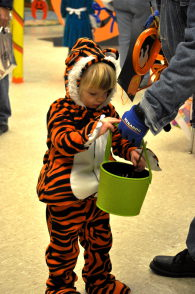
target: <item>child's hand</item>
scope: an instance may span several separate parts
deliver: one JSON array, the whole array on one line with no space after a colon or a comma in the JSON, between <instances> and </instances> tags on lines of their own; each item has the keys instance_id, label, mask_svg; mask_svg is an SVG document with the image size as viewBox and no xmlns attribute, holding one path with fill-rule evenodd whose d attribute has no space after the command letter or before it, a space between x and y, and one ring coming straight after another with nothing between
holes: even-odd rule
<instances>
[{"instance_id":1,"label":"child's hand","mask_svg":"<svg viewBox=\"0 0 195 294\"><path fill-rule=\"evenodd\" d=\"M108 131L109 130L113 131L112 132L114 131L114 127L113 124L120 123L121 119L119 119L111 117L106 117L100 120L102 123L102 125L99 132L98 137L102 135Z\"/></svg>"},{"instance_id":2,"label":"child's hand","mask_svg":"<svg viewBox=\"0 0 195 294\"><path fill-rule=\"evenodd\" d=\"M136 171L138 172L144 170L146 166L146 162L144 158L142 156L139 161L140 153L138 151L134 150L131 153L131 160L135 168L135 172Z\"/></svg>"}]
</instances>

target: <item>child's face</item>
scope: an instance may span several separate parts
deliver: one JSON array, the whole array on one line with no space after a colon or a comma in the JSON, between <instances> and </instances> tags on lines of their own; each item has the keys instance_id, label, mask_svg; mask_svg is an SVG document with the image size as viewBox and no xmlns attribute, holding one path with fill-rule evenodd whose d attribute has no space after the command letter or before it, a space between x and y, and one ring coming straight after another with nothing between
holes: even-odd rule
<instances>
[{"instance_id":1,"label":"child's face","mask_svg":"<svg viewBox=\"0 0 195 294\"><path fill-rule=\"evenodd\" d=\"M95 109L103 103L107 98L111 90L107 90L91 88L87 89L88 88L83 88L80 94L80 99L86 107L93 108Z\"/></svg>"}]
</instances>

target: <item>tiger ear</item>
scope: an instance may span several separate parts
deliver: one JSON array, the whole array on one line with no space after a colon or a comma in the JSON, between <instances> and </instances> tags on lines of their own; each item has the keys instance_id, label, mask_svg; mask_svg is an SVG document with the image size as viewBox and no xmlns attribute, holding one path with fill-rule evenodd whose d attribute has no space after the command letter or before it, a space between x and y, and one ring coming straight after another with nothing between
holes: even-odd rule
<instances>
[{"instance_id":1,"label":"tiger ear","mask_svg":"<svg viewBox=\"0 0 195 294\"><path fill-rule=\"evenodd\" d=\"M104 49L102 50L105 55L107 56L111 56L115 58L117 60L119 57L119 53L117 49L111 48L106 48L108 49Z\"/></svg>"},{"instance_id":2,"label":"tiger ear","mask_svg":"<svg viewBox=\"0 0 195 294\"><path fill-rule=\"evenodd\" d=\"M75 51L70 52L68 56L65 61L66 66L67 65L70 65L76 60L80 53L78 49L78 51L74 50Z\"/></svg>"}]
</instances>

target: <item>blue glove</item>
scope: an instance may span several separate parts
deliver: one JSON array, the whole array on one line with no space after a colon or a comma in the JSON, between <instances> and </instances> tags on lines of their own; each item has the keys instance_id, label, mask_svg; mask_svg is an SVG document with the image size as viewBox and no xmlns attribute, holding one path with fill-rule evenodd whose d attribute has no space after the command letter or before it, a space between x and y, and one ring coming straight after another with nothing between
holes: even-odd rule
<instances>
[{"instance_id":1,"label":"blue glove","mask_svg":"<svg viewBox=\"0 0 195 294\"><path fill-rule=\"evenodd\" d=\"M144 124L144 114L140 115L139 114L138 106L136 105L134 105L131 109L123 114L122 119L118 126L119 130L121 133L122 137L127 139L131 142L133 146L139 147L141 144L143 138L146 134L149 128ZM141 115L143 119L142 121L141 117Z\"/></svg>"}]
</instances>

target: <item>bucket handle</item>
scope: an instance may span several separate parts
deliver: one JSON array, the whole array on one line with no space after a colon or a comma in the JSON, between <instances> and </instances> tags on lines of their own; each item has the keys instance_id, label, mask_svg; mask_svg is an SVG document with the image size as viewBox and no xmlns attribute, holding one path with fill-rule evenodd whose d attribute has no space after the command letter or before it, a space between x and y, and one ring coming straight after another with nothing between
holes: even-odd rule
<instances>
[{"instance_id":1,"label":"bucket handle","mask_svg":"<svg viewBox=\"0 0 195 294\"><path fill-rule=\"evenodd\" d=\"M110 131L109 130L108 134L106 147L104 157L104 161L110 161L112 160L109 160L110 152L112 144L112 132ZM147 154L146 144L143 139L141 144L143 148L143 150L145 157L146 162L148 167L149 173L149 183L151 183L152 177L151 167L150 164Z\"/></svg>"},{"instance_id":2,"label":"bucket handle","mask_svg":"<svg viewBox=\"0 0 195 294\"><path fill-rule=\"evenodd\" d=\"M142 144L145 157L146 162L148 167L149 173L149 183L151 184L152 177L152 173L149 159L148 158L146 146L146 141L145 143L143 139L142 141L141 145Z\"/></svg>"}]
</instances>

